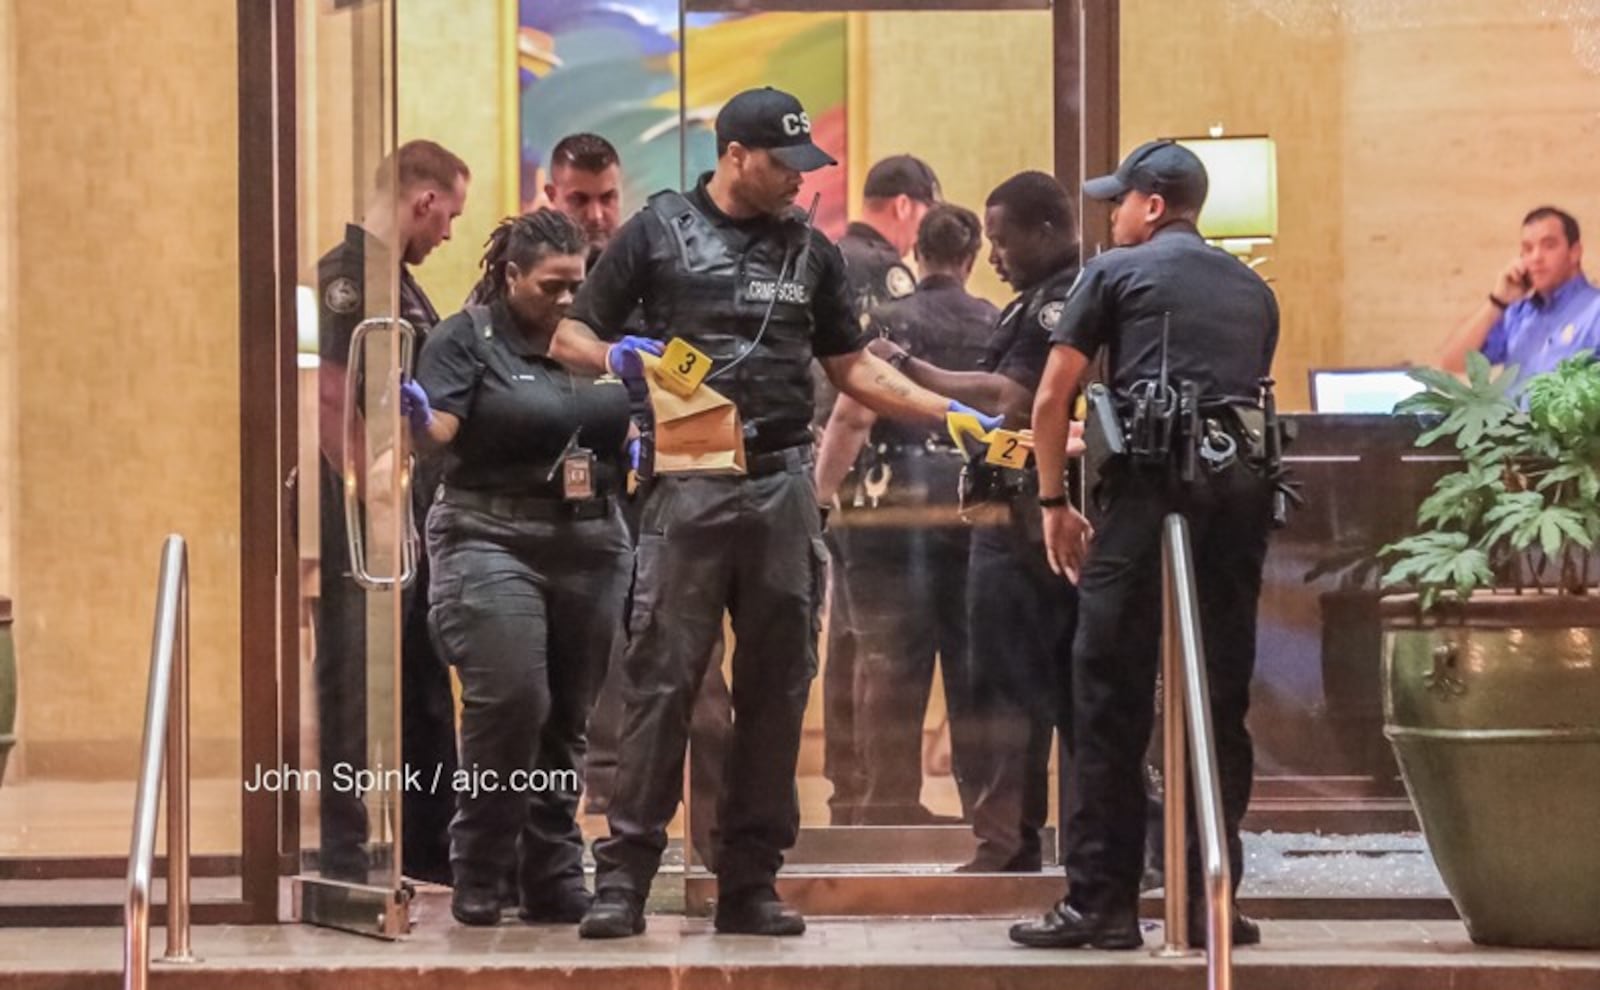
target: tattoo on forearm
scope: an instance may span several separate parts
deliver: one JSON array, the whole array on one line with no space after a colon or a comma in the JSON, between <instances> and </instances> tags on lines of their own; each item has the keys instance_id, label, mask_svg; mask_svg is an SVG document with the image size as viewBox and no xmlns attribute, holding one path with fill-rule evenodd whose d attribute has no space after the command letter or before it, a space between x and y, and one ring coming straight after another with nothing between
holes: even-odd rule
<instances>
[{"instance_id":1,"label":"tattoo on forearm","mask_svg":"<svg viewBox=\"0 0 1600 990\"><path fill-rule=\"evenodd\" d=\"M912 394L907 382L903 379L890 377L880 373L874 378L874 383L879 391L886 392L903 399L909 399Z\"/></svg>"}]
</instances>

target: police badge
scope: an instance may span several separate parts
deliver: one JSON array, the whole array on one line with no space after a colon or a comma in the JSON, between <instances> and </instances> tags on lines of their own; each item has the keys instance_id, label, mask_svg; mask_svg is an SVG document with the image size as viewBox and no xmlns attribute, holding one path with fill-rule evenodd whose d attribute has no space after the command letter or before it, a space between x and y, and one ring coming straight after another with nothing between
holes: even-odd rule
<instances>
[{"instance_id":1,"label":"police badge","mask_svg":"<svg viewBox=\"0 0 1600 990\"><path fill-rule=\"evenodd\" d=\"M885 286L890 299L899 299L908 296L915 291L915 281L911 273L902 265L897 264L890 267L886 273Z\"/></svg>"},{"instance_id":2,"label":"police badge","mask_svg":"<svg viewBox=\"0 0 1600 990\"><path fill-rule=\"evenodd\" d=\"M361 292L355 281L348 276L340 276L329 282L325 288L323 298L325 306L334 313L347 314L354 312L361 305Z\"/></svg>"}]
</instances>

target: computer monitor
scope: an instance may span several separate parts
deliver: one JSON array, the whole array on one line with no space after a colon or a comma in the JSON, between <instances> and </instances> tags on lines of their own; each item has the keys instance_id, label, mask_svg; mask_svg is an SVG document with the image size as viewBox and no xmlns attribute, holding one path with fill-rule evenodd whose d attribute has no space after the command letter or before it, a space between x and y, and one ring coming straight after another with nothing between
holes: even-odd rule
<instances>
[{"instance_id":1,"label":"computer monitor","mask_svg":"<svg viewBox=\"0 0 1600 990\"><path fill-rule=\"evenodd\" d=\"M1395 405L1404 398L1424 390L1424 386L1409 376L1410 368L1402 367L1313 369L1309 372L1312 409L1320 413L1392 413Z\"/></svg>"}]
</instances>

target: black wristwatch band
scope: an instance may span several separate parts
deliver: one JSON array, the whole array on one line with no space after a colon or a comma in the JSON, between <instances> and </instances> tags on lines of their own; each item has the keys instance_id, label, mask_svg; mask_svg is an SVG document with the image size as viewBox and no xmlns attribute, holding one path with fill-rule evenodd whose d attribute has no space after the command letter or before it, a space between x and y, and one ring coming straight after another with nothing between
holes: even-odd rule
<instances>
[{"instance_id":1,"label":"black wristwatch band","mask_svg":"<svg viewBox=\"0 0 1600 990\"><path fill-rule=\"evenodd\" d=\"M1509 308L1509 303L1501 299L1491 292L1488 296L1488 299L1494 306L1503 311Z\"/></svg>"},{"instance_id":2,"label":"black wristwatch band","mask_svg":"<svg viewBox=\"0 0 1600 990\"><path fill-rule=\"evenodd\" d=\"M1064 494L1051 497L1039 497L1038 502L1041 508L1051 508L1064 507L1068 505L1068 497Z\"/></svg>"}]
</instances>

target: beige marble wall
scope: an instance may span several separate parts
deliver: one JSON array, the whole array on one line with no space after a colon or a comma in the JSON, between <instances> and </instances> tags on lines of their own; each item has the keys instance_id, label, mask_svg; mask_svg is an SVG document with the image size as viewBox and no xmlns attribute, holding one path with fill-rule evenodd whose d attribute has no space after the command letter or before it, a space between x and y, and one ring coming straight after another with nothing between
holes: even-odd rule
<instances>
[{"instance_id":1,"label":"beige marble wall","mask_svg":"<svg viewBox=\"0 0 1600 990\"><path fill-rule=\"evenodd\" d=\"M14 597L16 588L13 560L15 529L17 442L17 409L13 397L16 393L16 327L15 310L16 266L16 130L14 4L0 4L0 597Z\"/></svg>"},{"instance_id":2,"label":"beige marble wall","mask_svg":"<svg viewBox=\"0 0 1600 990\"><path fill-rule=\"evenodd\" d=\"M222 773L237 763L239 594L237 139L236 28L234 0L23 0L7 6L14 64L15 123L4 128L17 194L0 241L15 261L15 278L3 290L15 386L4 398L16 427L15 456L6 458L19 488L9 510L21 672L21 745L31 774L93 776L132 773L140 737L159 548L167 532L182 532L191 542L194 653L193 688L196 770Z\"/></svg>"},{"instance_id":3,"label":"beige marble wall","mask_svg":"<svg viewBox=\"0 0 1600 990\"><path fill-rule=\"evenodd\" d=\"M925 159L939 175L946 198L982 213L983 203L993 186L1025 168L1053 171L1051 14L1047 11L1012 12L885 12L863 15L864 28L852 38L865 46L865 57L851 57L851 92L864 94L852 102L851 143L866 139L860 154L852 148L851 165L859 163L856 186L874 161L895 153L913 153ZM972 284L973 291L1003 304L1013 294L980 259Z\"/></svg>"},{"instance_id":4,"label":"beige marble wall","mask_svg":"<svg viewBox=\"0 0 1600 990\"><path fill-rule=\"evenodd\" d=\"M1343 102L1347 136L1342 155L1343 360L1351 364L1381 364L1406 359L1432 363L1441 340L1484 298L1499 271L1517 252L1520 219L1531 207L1550 202L1574 212L1594 243L1600 231L1600 64L1586 68L1580 55L1593 47L1600 23L1568 22L1539 13L1559 6L1489 0L1456 0L1420 14L1368 25L1348 38ZM1600 255L1590 253L1589 271L1600 271Z\"/></svg>"},{"instance_id":5,"label":"beige marble wall","mask_svg":"<svg viewBox=\"0 0 1600 990\"><path fill-rule=\"evenodd\" d=\"M1594 229L1600 224L1600 189L1592 165L1600 151L1600 59L1591 50L1600 25L1540 4L1482 0L1427 3L1416 0L1363 8L1358 16L1334 17L1331 7L1275 4L1262 0L1123 0L1121 141L1125 150L1152 135L1198 134L1219 121L1232 133L1269 133L1278 139L1280 234L1262 253L1283 309L1283 335L1275 371L1285 408L1309 408L1305 372L1312 367L1432 363L1443 339L1491 286L1495 272L1516 252L1518 222L1526 210L1545 201L1563 205Z\"/></svg>"},{"instance_id":6,"label":"beige marble wall","mask_svg":"<svg viewBox=\"0 0 1600 990\"><path fill-rule=\"evenodd\" d=\"M1341 175L1342 155L1351 140L1360 140L1346 121L1341 99L1346 71L1342 31L1298 32L1229 0L1192 0L1181 5L1159 0L1123 0L1121 34L1121 152L1154 137L1204 135L1214 123L1234 134L1269 134L1277 140L1279 159L1279 237L1259 252L1269 259L1260 268L1278 294L1282 316L1281 339L1275 367L1280 403L1285 409L1308 409L1307 368L1344 363L1344 260L1342 239L1347 206Z\"/></svg>"},{"instance_id":7,"label":"beige marble wall","mask_svg":"<svg viewBox=\"0 0 1600 990\"><path fill-rule=\"evenodd\" d=\"M443 315L456 311L479 276L478 264L486 237L499 220L515 209L516 92L507 85L514 55L514 4L509 0L398 0L398 81L399 141L425 137L439 142L466 160L473 174L465 211L456 222L453 239L437 248L415 274Z\"/></svg>"}]
</instances>

